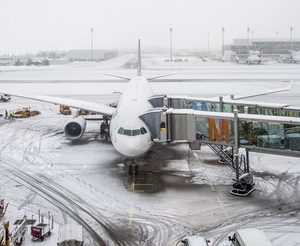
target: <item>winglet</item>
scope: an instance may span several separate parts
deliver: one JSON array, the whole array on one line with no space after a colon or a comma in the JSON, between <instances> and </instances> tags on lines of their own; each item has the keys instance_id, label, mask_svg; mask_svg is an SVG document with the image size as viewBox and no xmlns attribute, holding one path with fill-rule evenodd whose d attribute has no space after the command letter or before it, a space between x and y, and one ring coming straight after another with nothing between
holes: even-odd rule
<instances>
[{"instance_id":1,"label":"winglet","mask_svg":"<svg viewBox=\"0 0 300 246\"><path fill-rule=\"evenodd\" d=\"M141 76L141 52L140 43L140 39L138 39L138 54L137 69L137 76Z\"/></svg>"}]
</instances>

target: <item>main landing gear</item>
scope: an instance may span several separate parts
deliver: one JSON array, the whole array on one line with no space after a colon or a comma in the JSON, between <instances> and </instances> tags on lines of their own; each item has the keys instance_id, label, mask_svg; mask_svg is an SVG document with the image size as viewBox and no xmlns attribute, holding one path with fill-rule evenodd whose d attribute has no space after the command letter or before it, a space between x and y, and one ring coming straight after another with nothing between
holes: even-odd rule
<instances>
[{"instance_id":1,"label":"main landing gear","mask_svg":"<svg viewBox=\"0 0 300 246\"><path fill-rule=\"evenodd\" d=\"M100 134L101 138L107 140L105 141L109 140L110 135L109 131L110 133L110 126L108 120L109 119L103 119L105 120L101 123L100 128Z\"/></svg>"},{"instance_id":2,"label":"main landing gear","mask_svg":"<svg viewBox=\"0 0 300 246\"><path fill-rule=\"evenodd\" d=\"M128 175L129 177L133 178L139 175L139 165L137 164L137 160L135 159L128 159L124 161L126 167L127 166L128 168Z\"/></svg>"}]
</instances>

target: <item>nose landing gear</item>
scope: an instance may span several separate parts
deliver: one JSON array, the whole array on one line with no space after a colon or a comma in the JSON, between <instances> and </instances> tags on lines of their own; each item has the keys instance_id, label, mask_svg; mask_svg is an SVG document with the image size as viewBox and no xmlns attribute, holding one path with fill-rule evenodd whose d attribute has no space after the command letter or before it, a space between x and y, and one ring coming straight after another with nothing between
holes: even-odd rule
<instances>
[{"instance_id":1,"label":"nose landing gear","mask_svg":"<svg viewBox=\"0 0 300 246\"><path fill-rule=\"evenodd\" d=\"M139 175L139 166L135 164L129 164L128 169L128 175L132 177L135 177Z\"/></svg>"}]
</instances>

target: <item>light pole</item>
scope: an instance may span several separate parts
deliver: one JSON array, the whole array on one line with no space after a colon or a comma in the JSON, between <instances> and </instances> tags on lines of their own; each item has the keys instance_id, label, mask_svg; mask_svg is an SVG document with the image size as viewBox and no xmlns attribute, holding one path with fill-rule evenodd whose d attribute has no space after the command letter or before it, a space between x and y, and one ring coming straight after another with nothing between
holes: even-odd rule
<instances>
[{"instance_id":1,"label":"light pole","mask_svg":"<svg viewBox=\"0 0 300 246\"><path fill-rule=\"evenodd\" d=\"M170 61L172 61L172 33L173 29L172 28L168 29L170 30Z\"/></svg>"},{"instance_id":2,"label":"light pole","mask_svg":"<svg viewBox=\"0 0 300 246\"><path fill-rule=\"evenodd\" d=\"M208 47L207 45L208 49L208 54L210 51L210 42L209 44L210 40L210 33L208 30L207 35L207 40L208 44L207 42Z\"/></svg>"},{"instance_id":3,"label":"light pole","mask_svg":"<svg viewBox=\"0 0 300 246\"><path fill-rule=\"evenodd\" d=\"M247 48L249 54L249 48L250 50L249 45L250 47L249 40L250 36L249 38L250 30L250 29L251 28L247 27L247 46L248 50Z\"/></svg>"},{"instance_id":4,"label":"light pole","mask_svg":"<svg viewBox=\"0 0 300 246\"><path fill-rule=\"evenodd\" d=\"M225 29L226 28L222 27L222 59L224 59L224 37Z\"/></svg>"},{"instance_id":5,"label":"light pole","mask_svg":"<svg viewBox=\"0 0 300 246\"><path fill-rule=\"evenodd\" d=\"M290 50L294 49L293 48L293 42L292 44L293 40L293 28L291 25L290 30Z\"/></svg>"},{"instance_id":6,"label":"light pole","mask_svg":"<svg viewBox=\"0 0 300 246\"><path fill-rule=\"evenodd\" d=\"M91 28L91 61L93 61L93 28Z\"/></svg>"},{"instance_id":7,"label":"light pole","mask_svg":"<svg viewBox=\"0 0 300 246\"><path fill-rule=\"evenodd\" d=\"M247 29L247 41L249 46L249 40L250 36L249 38L250 31L250 28L248 26Z\"/></svg>"},{"instance_id":8,"label":"light pole","mask_svg":"<svg viewBox=\"0 0 300 246\"><path fill-rule=\"evenodd\" d=\"M276 37L277 43L275 47L276 47L276 52L278 56L279 59L279 41L278 43L279 39L278 40L279 36L279 32L277 29L276 33Z\"/></svg>"}]
</instances>

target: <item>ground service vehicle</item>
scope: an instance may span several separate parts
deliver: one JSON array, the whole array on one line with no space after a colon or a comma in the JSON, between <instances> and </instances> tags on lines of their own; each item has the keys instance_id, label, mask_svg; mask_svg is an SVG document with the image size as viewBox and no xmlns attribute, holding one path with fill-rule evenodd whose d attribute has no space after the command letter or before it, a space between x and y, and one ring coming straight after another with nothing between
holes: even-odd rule
<instances>
[{"instance_id":1,"label":"ground service vehicle","mask_svg":"<svg viewBox=\"0 0 300 246\"><path fill-rule=\"evenodd\" d=\"M231 238L229 235L229 241L231 242L230 246L272 246L272 244L266 236L265 233L258 229L254 228L248 228L244 229L240 229L235 232Z\"/></svg>"},{"instance_id":2,"label":"ground service vehicle","mask_svg":"<svg viewBox=\"0 0 300 246\"><path fill-rule=\"evenodd\" d=\"M184 238L181 242L183 246L208 246L208 244L210 241L205 239L205 238L200 236L194 235L192 236L188 236Z\"/></svg>"},{"instance_id":3,"label":"ground service vehicle","mask_svg":"<svg viewBox=\"0 0 300 246\"><path fill-rule=\"evenodd\" d=\"M44 215L39 213L39 218L37 224L31 226L31 232L32 240L39 240L44 241L44 238L51 235L51 232L53 228L53 215L50 215L50 212L48 212L48 223L45 223L44 220Z\"/></svg>"}]
</instances>

